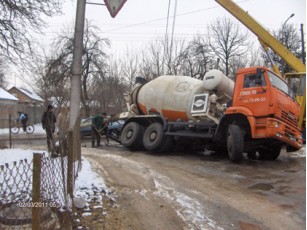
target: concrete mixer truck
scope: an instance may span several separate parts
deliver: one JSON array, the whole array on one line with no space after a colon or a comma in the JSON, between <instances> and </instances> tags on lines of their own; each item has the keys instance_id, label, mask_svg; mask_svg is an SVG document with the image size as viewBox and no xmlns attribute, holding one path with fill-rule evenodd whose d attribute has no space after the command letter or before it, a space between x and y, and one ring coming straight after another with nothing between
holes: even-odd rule
<instances>
[{"instance_id":1,"label":"concrete mixer truck","mask_svg":"<svg viewBox=\"0 0 307 230\"><path fill-rule=\"evenodd\" d=\"M264 160L275 160L279 156L282 146L286 146L289 152L300 149L302 145L302 138L298 122L300 110L299 106L295 100L295 95L285 81L278 77L275 73L264 67L241 68L237 73L235 83L218 70L212 70L206 73L203 80L196 79L186 76L161 76L151 81L147 82L140 77L127 97L130 117L126 120L121 133L121 141L122 145L132 150L143 148L150 151L157 152L169 151L174 145L191 150L200 150L205 148L209 150L227 152L231 162L240 162L245 152L249 157Z\"/></svg>"}]
</instances>

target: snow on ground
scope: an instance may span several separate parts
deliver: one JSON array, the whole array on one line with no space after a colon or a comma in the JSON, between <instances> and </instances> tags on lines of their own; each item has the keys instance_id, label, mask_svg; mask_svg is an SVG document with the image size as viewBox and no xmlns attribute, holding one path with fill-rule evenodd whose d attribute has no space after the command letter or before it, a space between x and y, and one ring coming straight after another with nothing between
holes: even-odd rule
<instances>
[{"instance_id":1,"label":"snow on ground","mask_svg":"<svg viewBox=\"0 0 307 230\"><path fill-rule=\"evenodd\" d=\"M299 150L294 152L288 153L293 157L306 157L306 146L305 145Z\"/></svg>"},{"instance_id":2,"label":"snow on ground","mask_svg":"<svg viewBox=\"0 0 307 230\"><path fill-rule=\"evenodd\" d=\"M95 205L93 209L102 208L103 204L103 196L105 195L114 200L110 195L110 193L107 189L103 179L96 174L92 169L91 164L86 159L82 157L82 166L75 183L74 202L76 207L78 207L76 203L81 202L82 204L80 208L83 217L92 215L92 211L90 207L90 203ZM20 149L16 148L14 149L0 149L0 166L7 164L11 167L16 162L26 159L28 163L32 166L31 162L33 158L33 153L42 153L48 154L47 151L42 151L27 149L29 150ZM2 188L5 189L6 184L12 184L16 180L16 176L22 176L15 172L13 176L4 184L3 184ZM80 224L80 217L76 217L75 221L79 224L78 229L84 229ZM1 199L5 199L7 201L13 198L16 202L16 198L8 197L1 197ZM31 176L29 184L33 183L32 182L32 178ZM60 201L59 202L63 205L66 205ZM56 158L53 160L57 160L61 158ZM1 170L0 172L0 179L1 177ZM32 197L27 197L30 199ZM1 178L0 181L1 184Z\"/></svg>"},{"instance_id":3,"label":"snow on ground","mask_svg":"<svg viewBox=\"0 0 307 230\"><path fill-rule=\"evenodd\" d=\"M94 197L102 202L102 198L99 194L106 191L106 186L103 179L96 174L92 169L90 163L84 158L82 158L82 166L81 170L78 174L76 181L75 188L75 196L84 198L88 202ZM15 148L11 149L0 149L0 165L8 164L12 165L14 161L18 162L25 159L29 162L31 162L33 158L33 153L47 153L47 151L42 151L27 149L27 150Z\"/></svg>"},{"instance_id":4,"label":"snow on ground","mask_svg":"<svg viewBox=\"0 0 307 230\"><path fill-rule=\"evenodd\" d=\"M18 162L21 160L27 159L28 162L31 162L33 158L33 153L44 153L44 151L30 150L31 149L26 150L22 149L17 149L1 149L0 152L0 165L4 165L6 163L11 164L15 161Z\"/></svg>"},{"instance_id":5,"label":"snow on ground","mask_svg":"<svg viewBox=\"0 0 307 230\"><path fill-rule=\"evenodd\" d=\"M75 193L75 197L82 198L84 199L85 205L87 207L89 206L89 202L93 201L94 198L96 205L102 205L103 195L103 194L107 194L107 188L104 181L102 177L100 177L93 171L90 163L86 159L82 157L82 166L81 170L78 174L78 176L76 180ZM88 212L91 210L84 210ZM78 204L75 203L76 207Z\"/></svg>"},{"instance_id":6,"label":"snow on ground","mask_svg":"<svg viewBox=\"0 0 307 230\"><path fill-rule=\"evenodd\" d=\"M44 134L47 132L42 128L42 124L40 122L39 124L35 124L33 125L34 127L34 132L32 134L28 134L23 132L22 127L20 130L18 134L12 134L12 136L16 136L21 134L25 134L30 135L35 134L39 135L37 134ZM4 135L9 134L9 128L4 128L0 129L0 135Z\"/></svg>"}]
</instances>

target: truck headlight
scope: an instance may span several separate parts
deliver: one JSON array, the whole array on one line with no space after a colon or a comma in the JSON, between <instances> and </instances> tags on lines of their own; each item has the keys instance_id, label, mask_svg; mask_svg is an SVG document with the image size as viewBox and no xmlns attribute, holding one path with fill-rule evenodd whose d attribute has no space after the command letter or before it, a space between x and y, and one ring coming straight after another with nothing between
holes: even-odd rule
<instances>
[{"instance_id":1,"label":"truck headlight","mask_svg":"<svg viewBox=\"0 0 307 230\"><path fill-rule=\"evenodd\" d=\"M276 121L269 121L269 124L267 125L272 126L274 127L277 128L280 126L280 123Z\"/></svg>"},{"instance_id":2,"label":"truck headlight","mask_svg":"<svg viewBox=\"0 0 307 230\"><path fill-rule=\"evenodd\" d=\"M277 132L276 135L278 137L282 138L283 135L281 133Z\"/></svg>"}]
</instances>

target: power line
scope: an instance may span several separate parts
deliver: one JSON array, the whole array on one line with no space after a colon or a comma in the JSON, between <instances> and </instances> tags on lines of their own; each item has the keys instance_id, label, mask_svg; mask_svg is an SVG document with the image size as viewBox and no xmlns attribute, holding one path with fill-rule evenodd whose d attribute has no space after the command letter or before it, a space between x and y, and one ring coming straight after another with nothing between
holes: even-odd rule
<instances>
[{"instance_id":1,"label":"power line","mask_svg":"<svg viewBox=\"0 0 307 230\"><path fill-rule=\"evenodd\" d=\"M125 26L117 28L104 31L102 32L105 33L111 32L128 28L135 27L137 26L146 24L154 22L161 21L167 19L166 17L162 17L164 18L159 18L142 22L134 24L132 24ZM175 15L169 18L173 18L175 16L179 17L181 16L185 16L187 15L196 13L209 10L216 8L220 8L218 6L212 7L211 7L198 10L194 11L187 12L182 14Z\"/></svg>"},{"instance_id":2,"label":"power line","mask_svg":"<svg viewBox=\"0 0 307 230\"><path fill-rule=\"evenodd\" d=\"M146 21L134 24L132 24L124 26L117 28L104 31L102 32L105 33L111 32L124 29L138 26L150 23L160 21L162 21L168 18L166 17L162 17L164 18L159 18ZM193 11L186 12L181 14L177 14L171 17L171 18L184 16L197 13L214 9L219 8L221 7L219 6L212 6L214 7L210 7L197 10ZM244 0L239 2L237 3L240 3L245 2L250 0Z\"/></svg>"}]
</instances>

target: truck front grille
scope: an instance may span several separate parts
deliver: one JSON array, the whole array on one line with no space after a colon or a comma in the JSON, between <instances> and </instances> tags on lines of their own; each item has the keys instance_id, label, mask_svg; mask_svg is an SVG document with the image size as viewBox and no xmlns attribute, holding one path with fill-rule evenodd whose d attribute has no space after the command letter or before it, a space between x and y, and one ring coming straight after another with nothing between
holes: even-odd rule
<instances>
[{"instance_id":1,"label":"truck front grille","mask_svg":"<svg viewBox=\"0 0 307 230\"><path fill-rule=\"evenodd\" d=\"M293 113L284 111L282 111L281 115L281 119L285 122L294 126L298 126L298 122Z\"/></svg>"}]
</instances>

